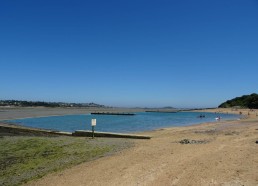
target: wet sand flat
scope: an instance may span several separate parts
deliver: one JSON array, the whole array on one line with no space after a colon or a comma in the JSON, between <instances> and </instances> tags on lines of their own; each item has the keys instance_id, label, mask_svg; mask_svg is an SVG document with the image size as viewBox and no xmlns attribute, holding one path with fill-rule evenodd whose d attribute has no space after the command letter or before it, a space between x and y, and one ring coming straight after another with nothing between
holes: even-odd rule
<instances>
[{"instance_id":1,"label":"wet sand flat","mask_svg":"<svg viewBox=\"0 0 258 186\"><path fill-rule=\"evenodd\" d=\"M55 108L35 107L29 107L25 108L17 107L9 107L11 108L5 107L0 107L0 120L7 120L24 118L37 117L63 115L85 114L87 114L93 112L119 112L123 113L124 112L128 113L144 111L141 109L133 109L113 108L63 108Z\"/></svg>"}]
</instances>

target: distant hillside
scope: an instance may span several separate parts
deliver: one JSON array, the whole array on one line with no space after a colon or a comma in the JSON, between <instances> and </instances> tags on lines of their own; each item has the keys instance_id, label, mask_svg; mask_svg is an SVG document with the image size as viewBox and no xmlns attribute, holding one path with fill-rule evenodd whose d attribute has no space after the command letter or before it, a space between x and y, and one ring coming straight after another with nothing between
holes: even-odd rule
<instances>
[{"instance_id":1,"label":"distant hillside","mask_svg":"<svg viewBox=\"0 0 258 186\"><path fill-rule=\"evenodd\" d=\"M0 106L12 106L29 107L43 106L46 107L105 107L104 105L100 105L95 103L74 103L56 102L51 102L33 101L28 101L10 100L0 100Z\"/></svg>"},{"instance_id":2,"label":"distant hillside","mask_svg":"<svg viewBox=\"0 0 258 186\"><path fill-rule=\"evenodd\" d=\"M225 102L220 105L219 104L219 108L227 108L237 106L239 106L243 108L258 109L258 94L254 93L250 95L244 95L240 97L237 97L233 99L229 100Z\"/></svg>"}]
</instances>

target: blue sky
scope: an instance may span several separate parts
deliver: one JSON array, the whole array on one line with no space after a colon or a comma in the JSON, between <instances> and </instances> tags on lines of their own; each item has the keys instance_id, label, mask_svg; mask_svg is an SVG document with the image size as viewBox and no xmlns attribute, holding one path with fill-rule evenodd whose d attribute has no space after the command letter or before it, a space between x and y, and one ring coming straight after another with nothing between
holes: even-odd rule
<instances>
[{"instance_id":1,"label":"blue sky","mask_svg":"<svg viewBox=\"0 0 258 186\"><path fill-rule=\"evenodd\" d=\"M237 96L258 92L258 0L252 0L194 0L173 0L145 1L141 0L121 1L50 1L46 0L32 1L14 1L0 1L0 99L7 99L76 102L94 102L107 105L132 107L137 106L158 107L162 106L185 107L216 107L222 102Z\"/></svg>"}]
</instances>

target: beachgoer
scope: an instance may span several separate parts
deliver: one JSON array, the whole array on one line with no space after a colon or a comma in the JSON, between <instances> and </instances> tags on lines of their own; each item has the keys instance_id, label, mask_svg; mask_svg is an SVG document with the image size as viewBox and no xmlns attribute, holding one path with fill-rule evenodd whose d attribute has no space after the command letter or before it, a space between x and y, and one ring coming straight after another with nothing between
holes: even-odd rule
<instances>
[{"instance_id":1,"label":"beachgoer","mask_svg":"<svg viewBox=\"0 0 258 186\"><path fill-rule=\"evenodd\" d=\"M215 119L218 121L220 121L221 117L219 116L218 115Z\"/></svg>"}]
</instances>

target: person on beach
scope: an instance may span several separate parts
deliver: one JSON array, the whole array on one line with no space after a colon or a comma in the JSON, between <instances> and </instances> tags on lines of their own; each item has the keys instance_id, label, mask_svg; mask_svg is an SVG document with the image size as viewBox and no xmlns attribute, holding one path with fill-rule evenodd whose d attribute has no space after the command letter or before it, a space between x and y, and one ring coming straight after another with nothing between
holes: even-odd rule
<instances>
[{"instance_id":1,"label":"person on beach","mask_svg":"<svg viewBox=\"0 0 258 186\"><path fill-rule=\"evenodd\" d=\"M221 117L219 116L218 115L215 119L218 121L220 121Z\"/></svg>"}]
</instances>

